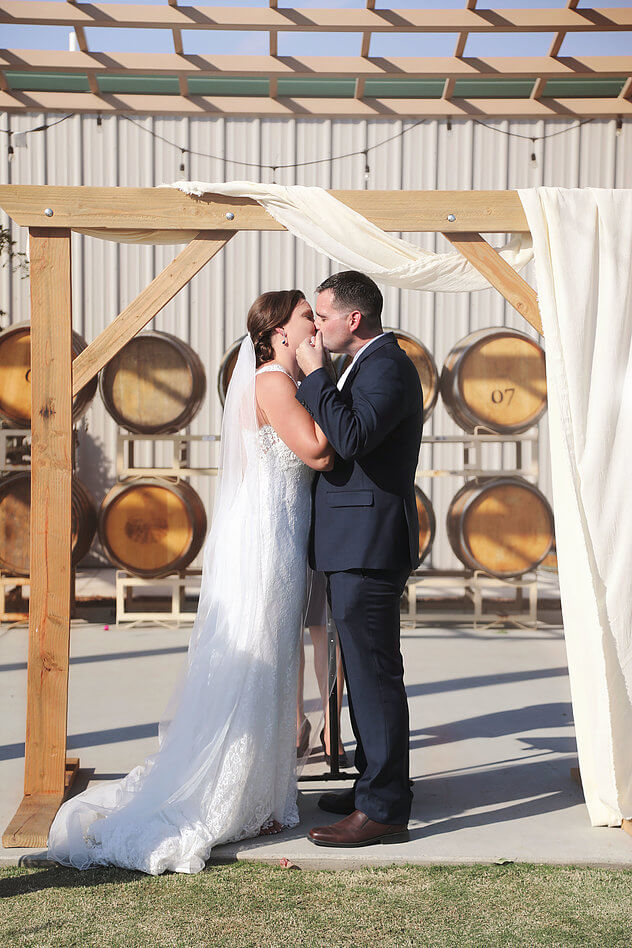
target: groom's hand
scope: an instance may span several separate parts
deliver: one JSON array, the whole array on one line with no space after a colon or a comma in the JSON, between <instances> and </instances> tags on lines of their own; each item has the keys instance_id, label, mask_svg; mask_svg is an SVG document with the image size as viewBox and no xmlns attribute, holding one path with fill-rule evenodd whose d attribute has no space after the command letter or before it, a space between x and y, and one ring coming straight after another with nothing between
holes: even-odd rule
<instances>
[{"instance_id":1,"label":"groom's hand","mask_svg":"<svg viewBox=\"0 0 632 948\"><path fill-rule=\"evenodd\" d=\"M324 346L322 333L318 330L314 336L306 338L297 348L296 353L296 358L299 366L306 376L312 372L327 365L327 351Z\"/></svg>"}]
</instances>

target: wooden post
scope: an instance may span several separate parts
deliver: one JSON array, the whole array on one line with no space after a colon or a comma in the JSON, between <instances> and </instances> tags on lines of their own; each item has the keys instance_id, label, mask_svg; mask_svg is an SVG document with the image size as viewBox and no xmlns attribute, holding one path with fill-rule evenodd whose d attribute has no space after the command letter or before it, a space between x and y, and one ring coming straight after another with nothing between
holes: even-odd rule
<instances>
[{"instance_id":1,"label":"wooden post","mask_svg":"<svg viewBox=\"0 0 632 948\"><path fill-rule=\"evenodd\" d=\"M30 228L32 411L32 439L30 568L31 590L30 598L24 799L3 835L4 847L46 846L49 826L63 799L66 783L66 752L71 589L72 357L71 251L70 230Z\"/></svg>"}]
</instances>

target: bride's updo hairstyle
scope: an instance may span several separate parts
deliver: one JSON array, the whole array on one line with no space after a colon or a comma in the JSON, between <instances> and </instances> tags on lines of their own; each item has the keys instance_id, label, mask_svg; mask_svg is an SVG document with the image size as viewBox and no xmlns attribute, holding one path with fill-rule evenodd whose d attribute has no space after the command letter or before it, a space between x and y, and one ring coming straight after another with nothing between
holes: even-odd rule
<instances>
[{"instance_id":1,"label":"bride's updo hairstyle","mask_svg":"<svg viewBox=\"0 0 632 948\"><path fill-rule=\"evenodd\" d=\"M278 327L285 325L289 320L294 309L300 301L305 299L304 293L299 289L267 292L261 295L254 301L249 310L247 320L247 328L254 346L256 357L256 368L274 359L274 352L271 339L273 331Z\"/></svg>"}]
</instances>

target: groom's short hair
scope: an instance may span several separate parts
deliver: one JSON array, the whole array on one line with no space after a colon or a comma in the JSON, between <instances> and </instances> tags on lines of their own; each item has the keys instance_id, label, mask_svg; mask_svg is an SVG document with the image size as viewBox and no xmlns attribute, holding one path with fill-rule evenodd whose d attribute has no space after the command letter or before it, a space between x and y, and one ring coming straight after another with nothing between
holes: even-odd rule
<instances>
[{"instance_id":1,"label":"groom's short hair","mask_svg":"<svg viewBox=\"0 0 632 948\"><path fill-rule=\"evenodd\" d=\"M341 309L357 310L361 312L368 328L381 331L381 315L383 304L383 296L376 283L368 276L358 271L350 270L340 272L332 275L322 282L316 289L317 293L330 288L333 292L335 305Z\"/></svg>"}]
</instances>

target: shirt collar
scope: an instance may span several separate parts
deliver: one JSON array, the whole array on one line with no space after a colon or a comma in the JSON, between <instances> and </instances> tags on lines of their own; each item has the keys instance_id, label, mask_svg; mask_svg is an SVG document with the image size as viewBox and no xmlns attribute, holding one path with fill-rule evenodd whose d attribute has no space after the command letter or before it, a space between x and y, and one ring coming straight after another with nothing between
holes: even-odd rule
<instances>
[{"instance_id":1,"label":"shirt collar","mask_svg":"<svg viewBox=\"0 0 632 948\"><path fill-rule=\"evenodd\" d=\"M373 343L387 334L383 332L369 340L356 352L351 362L347 367L338 380L337 385L338 389L341 389L354 364L361 354L363 352Z\"/></svg>"}]
</instances>

